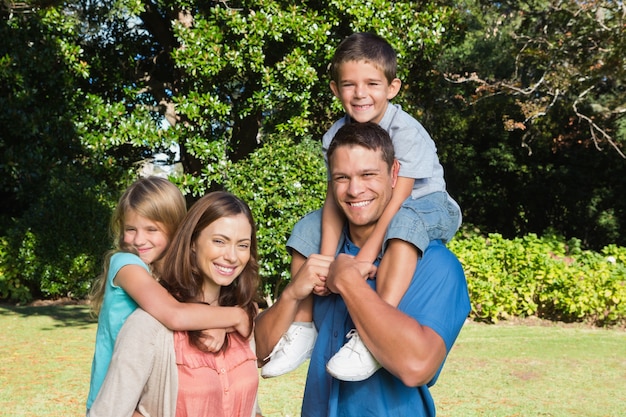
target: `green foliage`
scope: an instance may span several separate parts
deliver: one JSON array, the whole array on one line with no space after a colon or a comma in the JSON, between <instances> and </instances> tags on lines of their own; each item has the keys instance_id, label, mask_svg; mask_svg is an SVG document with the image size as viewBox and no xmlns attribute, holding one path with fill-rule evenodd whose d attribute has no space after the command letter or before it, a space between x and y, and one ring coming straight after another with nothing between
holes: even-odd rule
<instances>
[{"instance_id":1,"label":"green foliage","mask_svg":"<svg viewBox=\"0 0 626 417\"><path fill-rule=\"evenodd\" d=\"M626 320L626 249L608 245L601 253L582 250L577 239L566 240L550 235L540 238L533 234L511 240L504 239L500 234L490 234L486 237L471 234L462 238L455 238L448 246L458 256L465 269L472 305L472 317L493 323L505 318L534 316L551 320L582 321L600 325L623 324Z\"/></svg>"},{"instance_id":2,"label":"green foliage","mask_svg":"<svg viewBox=\"0 0 626 417\"><path fill-rule=\"evenodd\" d=\"M598 250L610 243L626 246L625 222L626 204L622 197L626 190L623 129L624 119L623 102L626 74L621 63L624 47L622 3L606 1L583 2L542 0L537 2L497 2L467 1L462 3L467 12L458 16L457 30L442 54L427 63L433 70L425 73L428 83L415 93L424 103L424 122L436 140L451 194L459 200L466 220L484 231L497 232L508 238L534 233L542 234L551 229L568 238L579 237L585 247Z\"/></svg>"},{"instance_id":3,"label":"green foliage","mask_svg":"<svg viewBox=\"0 0 626 417\"><path fill-rule=\"evenodd\" d=\"M0 116L2 131L0 138L0 207L2 214L20 215L30 203L32 196L44 192L41 186L55 165L68 163L80 153L80 139L74 135L73 117L75 113L76 79L84 76L84 71L77 71L80 61L80 48L74 43L73 28L77 23L73 17L61 15L53 10L34 13L27 18L18 15L11 19L0 19Z\"/></svg>"},{"instance_id":4,"label":"green foliage","mask_svg":"<svg viewBox=\"0 0 626 417\"><path fill-rule=\"evenodd\" d=\"M13 1L0 8L0 147L0 297L23 300L32 297L84 293L84 284L72 281L91 274L106 244L89 242L83 235L104 236L108 212L93 222L92 204L112 205L111 194L135 175L136 163L155 150L167 150L172 143L179 145L185 173L178 185L192 197L223 186L241 193L257 211L262 254L269 258L263 270L266 294L277 295L286 275L284 241L296 216L320 205L325 181L321 161L300 161L286 149L309 148L343 111L328 89L327 65L338 42L354 31L374 31L387 38L398 52L402 91L395 100L422 122L435 140L451 194L460 202L466 222L508 238L552 231L567 238L578 237L582 247L602 250L608 243L625 246L626 165L619 151L626 127L622 103L625 89L623 18L620 2L482 2L397 1L381 0L302 2L271 0L146 2L142 1L78 2L34 2L25 14ZM543 314L572 301L537 299L545 284L531 284L532 271L515 269L516 285L528 285L528 294L519 301L513 296L507 268L483 253L483 270L491 279L479 285L494 290L506 308L486 315L496 317L515 308L525 314ZM71 205L72 225L59 220L42 227L41 212L59 213L62 197L48 195L51 189L67 189L71 201L88 200L83 211ZM589 312L579 306L565 316L598 314L602 299L589 298ZM532 266L553 270L552 260L539 256L526 259ZM304 196L292 185L296 177L311 182ZM272 166L270 148L277 146L283 162ZM572 300L581 300L574 287L564 286ZM301 162L307 164L297 173L286 169ZM598 268L604 264L588 260L583 267ZM508 259L520 248L507 246ZM74 176L58 167L76 167ZM91 178L77 187L75 177Z\"/></svg>"},{"instance_id":5,"label":"green foliage","mask_svg":"<svg viewBox=\"0 0 626 417\"><path fill-rule=\"evenodd\" d=\"M11 240L6 237L2 237L0 240L0 298L4 300L9 300L21 302L29 301L32 298L30 290L25 284L22 279L18 269L10 266L9 262L9 241ZM22 254L29 250L20 248L19 253ZM26 236L24 244L28 245L27 241L30 237Z\"/></svg>"},{"instance_id":6,"label":"green foliage","mask_svg":"<svg viewBox=\"0 0 626 417\"><path fill-rule=\"evenodd\" d=\"M290 258L285 245L295 223L306 213L321 208L326 192L326 170L323 160L319 143L309 139L296 143L285 135L277 134L266 140L265 145L248 158L234 165L224 187L244 199L250 206L257 223L257 236L259 244L260 270L264 283L263 293L273 298L278 296L283 284L290 279L289 268Z\"/></svg>"},{"instance_id":7,"label":"green foliage","mask_svg":"<svg viewBox=\"0 0 626 417\"><path fill-rule=\"evenodd\" d=\"M101 256L109 247L107 232L111 209L111 193L101 184L97 184L84 172L68 167L60 170L45 183L49 192L33 202L28 211L9 228L6 235L0 242L0 298L24 303L38 297L51 298L67 297L82 298L87 294L91 282L101 269Z\"/></svg>"}]
</instances>

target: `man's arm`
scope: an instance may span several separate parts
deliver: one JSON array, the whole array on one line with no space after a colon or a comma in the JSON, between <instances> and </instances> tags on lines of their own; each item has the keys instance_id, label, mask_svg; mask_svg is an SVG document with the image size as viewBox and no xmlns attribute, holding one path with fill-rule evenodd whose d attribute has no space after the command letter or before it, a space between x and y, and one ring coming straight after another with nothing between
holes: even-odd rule
<instances>
[{"instance_id":1,"label":"man's arm","mask_svg":"<svg viewBox=\"0 0 626 417\"><path fill-rule=\"evenodd\" d=\"M259 314L256 319L255 334L257 357L261 362L270 354L276 344L294 320L299 304L316 289L323 288L330 264L334 257L314 254L307 259L298 252L294 250L291 265L292 279L276 302L270 307Z\"/></svg>"},{"instance_id":2,"label":"man's arm","mask_svg":"<svg viewBox=\"0 0 626 417\"><path fill-rule=\"evenodd\" d=\"M383 367L403 381L408 386L419 386L428 383L436 374L446 356L446 347L443 338L430 328L422 325L416 320L384 301L365 281L368 271L366 265L347 255L339 255L330 268L326 284L331 291L341 295L361 337L370 351ZM418 250L408 245L403 245L409 250Z\"/></svg>"}]
</instances>

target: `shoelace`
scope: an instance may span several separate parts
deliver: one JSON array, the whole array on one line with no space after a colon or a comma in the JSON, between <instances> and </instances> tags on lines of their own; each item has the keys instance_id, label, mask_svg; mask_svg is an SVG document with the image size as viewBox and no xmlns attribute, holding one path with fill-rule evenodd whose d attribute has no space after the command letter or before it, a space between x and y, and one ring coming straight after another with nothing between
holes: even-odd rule
<instances>
[{"instance_id":1,"label":"shoelace","mask_svg":"<svg viewBox=\"0 0 626 417\"><path fill-rule=\"evenodd\" d=\"M271 352L264 360L265 361L272 358L277 353L282 350L283 350L284 346L291 342L291 336L289 332L287 332L281 337L279 341Z\"/></svg>"},{"instance_id":2,"label":"shoelace","mask_svg":"<svg viewBox=\"0 0 626 417\"><path fill-rule=\"evenodd\" d=\"M348 348L354 352L356 352L355 348L358 340L360 339L360 337L356 329L351 329L346 335L346 337L350 340L345 344L344 348Z\"/></svg>"}]
</instances>

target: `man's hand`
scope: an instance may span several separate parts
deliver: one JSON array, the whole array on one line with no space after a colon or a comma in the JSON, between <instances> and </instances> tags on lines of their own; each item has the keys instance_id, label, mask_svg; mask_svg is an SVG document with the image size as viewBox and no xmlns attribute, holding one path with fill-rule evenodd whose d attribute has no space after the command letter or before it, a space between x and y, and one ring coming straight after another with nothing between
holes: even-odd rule
<instances>
[{"instance_id":1,"label":"man's hand","mask_svg":"<svg viewBox=\"0 0 626 417\"><path fill-rule=\"evenodd\" d=\"M341 281L347 281L355 279L366 279L375 275L376 267L372 263L364 261L359 261L350 255L344 254L340 254L330 266L326 280L326 287L332 292L338 293L338 286Z\"/></svg>"},{"instance_id":2,"label":"man's hand","mask_svg":"<svg viewBox=\"0 0 626 417\"><path fill-rule=\"evenodd\" d=\"M312 293L319 295L327 295L326 280L329 268L334 259L332 256L328 256L317 254L312 254L298 270L296 274L292 278L289 286L284 290L292 297L297 300L302 300Z\"/></svg>"}]
</instances>

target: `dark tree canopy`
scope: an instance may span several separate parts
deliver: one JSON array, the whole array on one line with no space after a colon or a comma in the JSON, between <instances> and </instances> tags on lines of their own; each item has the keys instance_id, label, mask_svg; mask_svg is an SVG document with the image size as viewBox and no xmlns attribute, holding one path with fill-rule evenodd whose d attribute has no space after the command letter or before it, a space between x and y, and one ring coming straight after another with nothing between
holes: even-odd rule
<instances>
[{"instance_id":1,"label":"dark tree canopy","mask_svg":"<svg viewBox=\"0 0 626 417\"><path fill-rule=\"evenodd\" d=\"M44 274L50 282L44 296L84 291L56 283L70 269L87 275L99 269L99 258L106 247L106 214L124 186L137 175L137 163L160 151L180 159L184 174L175 179L191 201L211 189L230 188L255 200L260 224L261 253L271 260L264 271L268 292L275 291L274 281L285 278L287 254L276 250L299 214L322 203L325 175L312 145L343 111L328 89L327 65L338 42L354 31L373 31L388 39L397 51L403 89L395 101L421 121L436 141L451 194L462 204L465 224L510 236L551 231L580 239L590 247L625 243L624 219L626 112L623 57L625 5L621 2L537 1L533 2L367 1L227 1L122 0L115 2L29 0L22 2L0 0L0 220L6 277L0 280L0 298L5 298L8 279L34 286ZM53 237L67 236L32 227L45 217L60 219L68 212L86 239L63 238L78 248L66 251L68 266L52 258L63 258ZM84 207L82 212L69 212L63 207ZM32 271L23 266L37 258ZM68 228L64 221L48 227ZM297 169L285 168L300 162Z\"/></svg>"}]
</instances>

